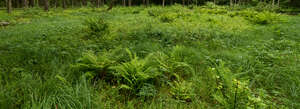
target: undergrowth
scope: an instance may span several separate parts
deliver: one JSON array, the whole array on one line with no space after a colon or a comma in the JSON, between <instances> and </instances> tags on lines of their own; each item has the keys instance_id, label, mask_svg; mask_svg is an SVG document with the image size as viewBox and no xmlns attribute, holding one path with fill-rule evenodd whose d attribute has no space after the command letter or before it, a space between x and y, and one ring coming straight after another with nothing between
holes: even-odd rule
<instances>
[{"instance_id":1,"label":"undergrowth","mask_svg":"<svg viewBox=\"0 0 300 109\"><path fill-rule=\"evenodd\" d=\"M59 109L84 108L90 109L95 108L197 108L203 109L210 108L242 109L246 108L253 109L275 109L298 108L300 96L300 62L300 46L299 16L291 16L275 13L279 10L270 7L261 5L252 8L219 6L209 2L204 6L198 7L194 6L184 7L178 5L168 6L164 8L156 6L150 7L116 7L109 11L102 11L106 8L94 9L90 8L70 9L65 10L59 9L46 13L38 9L22 11L15 11L10 15L0 12L1 21L7 21L13 24L0 29L0 108L55 108Z\"/></svg>"}]
</instances>

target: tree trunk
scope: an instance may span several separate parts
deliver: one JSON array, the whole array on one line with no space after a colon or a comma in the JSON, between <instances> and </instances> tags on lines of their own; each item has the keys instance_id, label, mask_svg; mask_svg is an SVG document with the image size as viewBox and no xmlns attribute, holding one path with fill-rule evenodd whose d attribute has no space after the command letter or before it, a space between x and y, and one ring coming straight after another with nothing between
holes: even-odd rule
<instances>
[{"instance_id":1,"label":"tree trunk","mask_svg":"<svg viewBox=\"0 0 300 109\"><path fill-rule=\"evenodd\" d=\"M182 0L182 4L184 7L185 3L185 0Z\"/></svg>"},{"instance_id":2,"label":"tree trunk","mask_svg":"<svg viewBox=\"0 0 300 109\"><path fill-rule=\"evenodd\" d=\"M165 0L162 0L162 7L166 6L165 5Z\"/></svg>"},{"instance_id":3,"label":"tree trunk","mask_svg":"<svg viewBox=\"0 0 300 109\"><path fill-rule=\"evenodd\" d=\"M280 7L280 0L278 0L278 4L277 2L278 7Z\"/></svg>"},{"instance_id":4,"label":"tree trunk","mask_svg":"<svg viewBox=\"0 0 300 109\"><path fill-rule=\"evenodd\" d=\"M126 6L126 0L123 0L123 6Z\"/></svg>"},{"instance_id":5,"label":"tree trunk","mask_svg":"<svg viewBox=\"0 0 300 109\"><path fill-rule=\"evenodd\" d=\"M24 9L27 8L27 0L23 0L23 7Z\"/></svg>"},{"instance_id":6,"label":"tree trunk","mask_svg":"<svg viewBox=\"0 0 300 109\"><path fill-rule=\"evenodd\" d=\"M20 0L16 0L15 3L15 5L14 5L16 8L20 8Z\"/></svg>"},{"instance_id":7,"label":"tree trunk","mask_svg":"<svg viewBox=\"0 0 300 109\"><path fill-rule=\"evenodd\" d=\"M86 0L82 0L82 4L85 6L87 6L87 1Z\"/></svg>"},{"instance_id":8,"label":"tree trunk","mask_svg":"<svg viewBox=\"0 0 300 109\"><path fill-rule=\"evenodd\" d=\"M101 7L100 6L100 0L97 0L97 8Z\"/></svg>"},{"instance_id":9,"label":"tree trunk","mask_svg":"<svg viewBox=\"0 0 300 109\"><path fill-rule=\"evenodd\" d=\"M33 0L29 0L29 6L31 7L35 6L33 4Z\"/></svg>"},{"instance_id":10,"label":"tree trunk","mask_svg":"<svg viewBox=\"0 0 300 109\"><path fill-rule=\"evenodd\" d=\"M11 13L12 11L12 1L11 0L7 0L7 13Z\"/></svg>"},{"instance_id":11,"label":"tree trunk","mask_svg":"<svg viewBox=\"0 0 300 109\"><path fill-rule=\"evenodd\" d=\"M44 9L45 11L49 11L49 4L48 0L44 0Z\"/></svg>"},{"instance_id":12,"label":"tree trunk","mask_svg":"<svg viewBox=\"0 0 300 109\"><path fill-rule=\"evenodd\" d=\"M74 5L74 1L72 0L71 0L71 5L72 9Z\"/></svg>"},{"instance_id":13,"label":"tree trunk","mask_svg":"<svg viewBox=\"0 0 300 109\"><path fill-rule=\"evenodd\" d=\"M146 0L146 5L149 6L150 5L150 1L148 0Z\"/></svg>"},{"instance_id":14,"label":"tree trunk","mask_svg":"<svg viewBox=\"0 0 300 109\"><path fill-rule=\"evenodd\" d=\"M54 7L57 8L57 0L55 0L54 3Z\"/></svg>"},{"instance_id":15,"label":"tree trunk","mask_svg":"<svg viewBox=\"0 0 300 109\"><path fill-rule=\"evenodd\" d=\"M115 0L111 0L110 5L109 3L109 8L106 10L108 11L112 9L114 5Z\"/></svg>"},{"instance_id":16,"label":"tree trunk","mask_svg":"<svg viewBox=\"0 0 300 109\"><path fill-rule=\"evenodd\" d=\"M36 6L39 7L39 0L36 0ZM49 0L47 0L47 1L48 1ZM48 3L48 5L49 5L49 4Z\"/></svg>"},{"instance_id":17,"label":"tree trunk","mask_svg":"<svg viewBox=\"0 0 300 109\"><path fill-rule=\"evenodd\" d=\"M128 0L128 6L131 6L132 4L132 0Z\"/></svg>"},{"instance_id":18,"label":"tree trunk","mask_svg":"<svg viewBox=\"0 0 300 109\"><path fill-rule=\"evenodd\" d=\"M62 5L63 9L66 9L66 1L64 0L61 1L63 2Z\"/></svg>"}]
</instances>

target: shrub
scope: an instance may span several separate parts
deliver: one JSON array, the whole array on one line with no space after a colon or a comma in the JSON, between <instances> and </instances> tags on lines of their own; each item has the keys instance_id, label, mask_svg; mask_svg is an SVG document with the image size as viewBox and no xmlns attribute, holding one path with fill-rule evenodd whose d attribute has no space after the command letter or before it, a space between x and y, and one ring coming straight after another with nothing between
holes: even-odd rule
<instances>
[{"instance_id":1,"label":"shrub","mask_svg":"<svg viewBox=\"0 0 300 109\"><path fill-rule=\"evenodd\" d=\"M207 72L206 72L209 77L211 81L207 81L212 86L209 88L213 88L210 91L211 95L215 101L216 101L227 108L267 108L267 107L266 103L269 102L264 100L259 96L255 96L253 92L249 89L247 81L242 81L237 79L228 67L225 67L225 63L223 61L219 61L218 65L217 63L214 69L213 67L208 68Z\"/></svg>"},{"instance_id":2,"label":"shrub","mask_svg":"<svg viewBox=\"0 0 300 109\"><path fill-rule=\"evenodd\" d=\"M82 57L78 59L76 64L72 65L73 68L80 72L82 72L89 77L86 78L90 80L94 80L101 79L106 80L111 82L114 78L112 72L110 71L110 67L113 65L114 61L110 60L105 54L99 55L101 56L96 56L93 52L89 51L91 52L84 53Z\"/></svg>"},{"instance_id":3,"label":"shrub","mask_svg":"<svg viewBox=\"0 0 300 109\"><path fill-rule=\"evenodd\" d=\"M191 102L194 95L192 91L193 87L193 84L190 82L184 81L178 82L180 81L176 81L168 84L171 86L170 93L175 99L182 100L186 102Z\"/></svg>"},{"instance_id":4,"label":"shrub","mask_svg":"<svg viewBox=\"0 0 300 109\"><path fill-rule=\"evenodd\" d=\"M172 22L178 17L176 13L165 13L161 15L160 14L159 19L163 22L168 22L166 23Z\"/></svg>"},{"instance_id":5,"label":"shrub","mask_svg":"<svg viewBox=\"0 0 300 109\"><path fill-rule=\"evenodd\" d=\"M279 15L277 15L277 14L266 11L265 11L261 13L259 13L251 18L251 17L247 19L255 23L260 24L269 24L277 22L281 19L279 19Z\"/></svg>"},{"instance_id":6,"label":"shrub","mask_svg":"<svg viewBox=\"0 0 300 109\"><path fill-rule=\"evenodd\" d=\"M194 73L194 69L187 63L185 63L189 60L187 60L188 56L193 56L183 51L177 50L179 49L183 50L185 48L181 49L181 48L177 46L179 48L174 47L173 52L172 52L168 54L162 53L160 52L152 54L155 61L154 63L159 69L159 71L163 72L163 75L167 77L167 80L175 81L185 79L192 76Z\"/></svg>"},{"instance_id":7,"label":"shrub","mask_svg":"<svg viewBox=\"0 0 300 109\"><path fill-rule=\"evenodd\" d=\"M274 12L279 11L280 7L276 6L278 5L272 6L274 5L264 2L259 2L254 9L257 11L269 11Z\"/></svg>"},{"instance_id":8,"label":"shrub","mask_svg":"<svg viewBox=\"0 0 300 109\"><path fill-rule=\"evenodd\" d=\"M251 10L243 10L245 11L241 11L228 13L228 15L232 17L236 16L240 16L251 22L256 24L260 24L264 25L265 24L269 24L276 23L281 21L280 16L279 14L273 13L268 11L258 12Z\"/></svg>"},{"instance_id":9,"label":"shrub","mask_svg":"<svg viewBox=\"0 0 300 109\"><path fill-rule=\"evenodd\" d=\"M133 54L128 50L127 50L131 61L122 63L121 64L113 67L112 69L116 70L115 71L114 75L118 78L119 82L117 82L121 85L118 87L122 90L128 91L130 95L148 95L143 92L139 92L140 90L145 88L149 88L149 84L153 84L155 81L160 75L156 68L149 65L148 64L146 59L138 59L135 54ZM152 95L154 93L153 91Z\"/></svg>"},{"instance_id":10,"label":"shrub","mask_svg":"<svg viewBox=\"0 0 300 109\"><path fill-rule=\"evenodd\" d=\"M86 37L91 38L99 38L104 36L104 35L109 33L108 28L108 23L107 23L101 18L92 18L87 20L86 19L85 24L87 27L88 36Z\"/></svg>"},{"instance_id":11,"label":"shrub","mask_svg":"<svg viewBox=\"0 0 300 109\"><path fill-rule=\"evenodd\" d=\"M160 9L154 8L155 9L148 10L148 15L150 16L157 17L162 14L164 13L164 11Z\"/></svg>"}]
</instances>

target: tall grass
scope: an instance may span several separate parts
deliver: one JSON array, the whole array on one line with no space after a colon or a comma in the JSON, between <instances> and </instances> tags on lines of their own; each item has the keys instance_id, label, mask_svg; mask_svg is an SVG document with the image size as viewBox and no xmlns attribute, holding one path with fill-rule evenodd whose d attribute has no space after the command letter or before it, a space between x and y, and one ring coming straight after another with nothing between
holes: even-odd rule
<instances>
[{"instance_id":1,"label":"tall grass","mask_svg":"<svg viewBox=\"0 0 300 109\"><path fill-rule=\"evenodd\" d=\"M241 109L246 108L279 108L299 108L300 67L299 28L299 16L292 16L284 15L265 10L261 12L257 9L243 8L234 9L209 4L202 7L192 7L171 6L164 8L155 6L151 7L132 7L128 8L117 7L108 12L101 8L97 9L86 8L63 10L55 10L45 13L40 10L17 11L9 16L0 12L0 18L13 23L9 26L0 28L0 108L86 108L90 109L97 108L215 108Z\"/></svg>"}]
</instances>

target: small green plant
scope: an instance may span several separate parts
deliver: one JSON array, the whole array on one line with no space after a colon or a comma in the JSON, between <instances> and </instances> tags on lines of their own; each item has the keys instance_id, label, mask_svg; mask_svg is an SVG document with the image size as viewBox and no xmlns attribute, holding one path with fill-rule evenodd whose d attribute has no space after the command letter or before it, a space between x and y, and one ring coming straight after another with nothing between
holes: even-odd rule
<instances>
[{"instance_id":1,"label":"small green plant","mask_svg":"<svg viewBox=\"0 0 300 109\"><path fill-rule=\"evenodd\" d=\"M90 37L96 38L100 38L104 36L104 35L109 33L108 28L109 27L108 24L109 23L107 23L101 18L91 18L87 20L86 19L85 24L87 27L88 36L86 37L92 38Z\"/></svg>"},{"instance_id":2,"label":"small green plant","mask_svg":"<svg viewBox=\"0 0 300 109\"><path fill-rule=\"evenodd\" d=\"M254 96L254 93L249 89L247 81L242 81L238 80L228 67L225 67L225 63L221 60L215 68L210 68L208 69L208 73L210 74L212 79L211 80L215 81L215 85L211 84L213 89L210 91L214 91L212 93L212 98L227 108L237 109L242 108L267 108L266 101L262 100L260 96Z\"/></svg>"},{"instance_id":3,"label":"small green plant","mask_svg":"<svg viewBox=\"0 0 300 109\"><path fill-rule=\"evenodd\" d=\"M144 84L153 84L154 84L156 79L160 76L160 74L155 67L152 67L152 65L148 65L147 60L145 59L138 59L138 57L134 54L128 50L127 51L129 55L130 61L128 62L121 63L121 64L114 67L112 69L116 70L115 71L114 75L118 78L119 78L118 81L120 90L126 90L124 91L129 92L130 95L142 95L146 93L140 92L141 89L149 88L149 85L148 86Z\"/></svg>"},{"instance_id":4,"label":"small green plant","mask_svg":"<svg viewBox=\"0 0 300 109\"><path fill-rule=\"evenodd\" d=\"M154 85L152 84L145 83L141 88L137 94L137 96L141 97L145 99L155 97L157 95L158 91Z\"/></svg>"},{"instance_id":5,"label":"small green plant","mask_svg":"<svg viewBox=\"0 0 300 109\"><path fill-rule=\"evenodd\" d=\"M174 81L179 80L190 77L191 76L194 74L194 70L193 69L190 65L185 62L184 58L186 58L187 57L183 55L186 53L180 52L174 51L174 52L169 55L169 56L163 53L158 53L154 54L157 56L154 56L155 62L158 66L159 70L164 73L164 74L168 79L169 80Z\"/></svg>"},{"instance_id":6,"label":"small green plant","mask_svg":"<svg viewBox=\"0 0 300 109\"><path fill-rule=\"evenodd\" d=\"M264 2L260 2L256 5L257 6L253 8L257 11L267 11L276 12L280 10L280 7L276 6L278 5L274 5Z\"/></svg>"},{"instance_id":7,"label":"small green plant","mask_svg":"<svg viewBox=\"0 0 300 109\"><path fill-rule=\"evenodd\" d=\"M280 16L281 15L271 12L267 11L259 12L252 10L243 10L245 11L241 11L228 13L228 15L232 17L236 16L240 16L245 18L247 20L255 24L260 24L264 25L269 24L276 23L281 21Z\"/></svg>"},{"instance_id":8,"label":"small green plant","mask_svg":"<svg viewBox=\"0 0 300 109\"><path fill-rule=\"evenodd\" d=\"M178 17L176 13L165 13L161 15L160 14L159 19L163 22L169 23L172 22Z\"/></svg>"},{"instance_id":9,"label":"small green plant","mask_svg":"<svg viewBox=\"0 0 300 109\"><path fill-rule=\"evenodd\" d=\"M182 100L186 102L191 102L194 95L192 91L193 87L192 85L194 85L190 82L184 81L178 82L180 81L175 81L171 83L169 83L169 84L171 88L170 91L171 96L175 98L175 99Z\"/></svg>"},{"instance_id":10,"label":"small green plant","mask_svg":"<svg viewBox=\"0 0 300 109\"><path fill-rule=\"evenodd\" d=\"M91 80L92 79L101 79L109 81L111 81L113 80L113 76L110 70L110 67L113 65L114 61L112 61L104 54L103 54L99 56L95 55L94 53L90 51L91 52L83 53L83 56L79 59L78 59L76 64L72 65L74 66L72 67L80 72L86 73L84 74L89 76L87 78Z\"/></svg>"}]
</instances>

